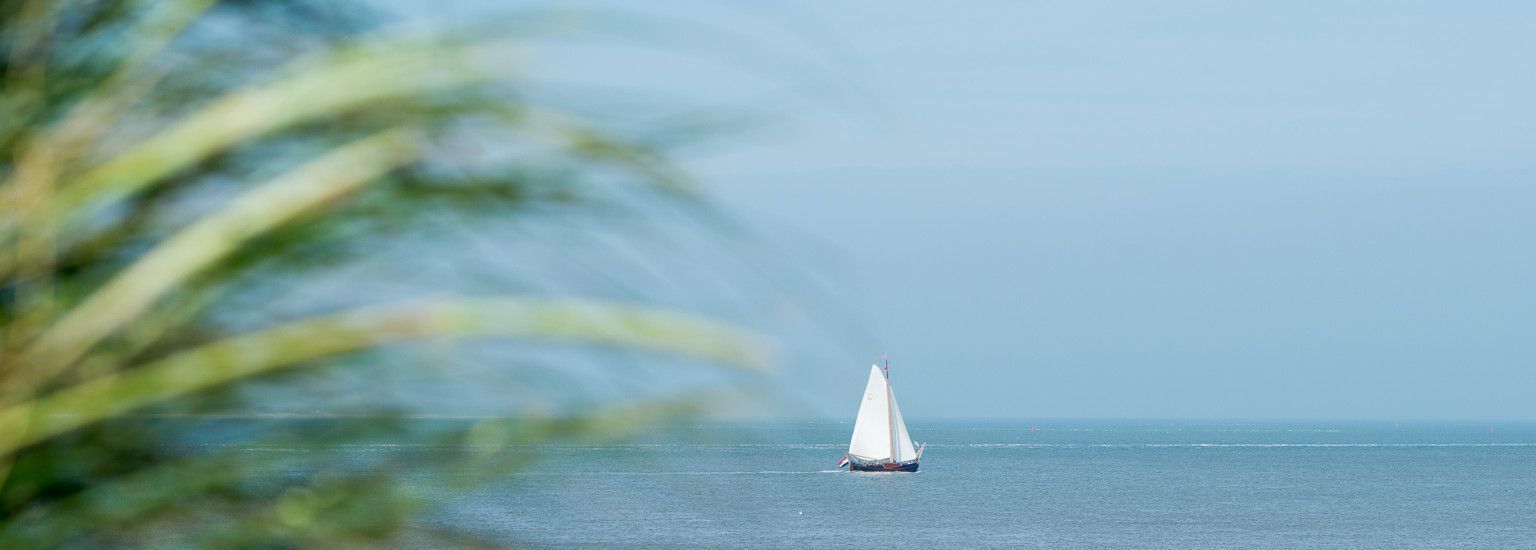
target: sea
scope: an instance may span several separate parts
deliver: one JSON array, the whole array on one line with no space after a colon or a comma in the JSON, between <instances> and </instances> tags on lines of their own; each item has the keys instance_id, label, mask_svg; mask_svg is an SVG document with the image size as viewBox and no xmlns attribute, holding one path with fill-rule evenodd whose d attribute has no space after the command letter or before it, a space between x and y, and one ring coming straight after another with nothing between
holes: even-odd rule
<instances>
[{"instance_id":1,"label":"sea","mask_svg":"<svg viewBox=\"0 0 1536 550\"><path fill-rule=\"evenodd\" d=\"M852 429L849 422L703 423L621 441L543 445L537 463L509 471L475 490L432 491L433 479L412 479L432 500L434 509L423 521L460 529L501 544L540 547L762 547L785 548L898 547L1205 548L1536 548L1536 425L1472 422L1028 421L908 421L913 438L927 444L917 473L866 473L837 470Z\"/></svg>"},{"instance_id":2,"label":"sea","mask_svg":"<svg viewBox=\"0 0 1536 550\"><path fill-rule=\"evenodd\" d=\"M837 469L851 436L851 421L687 422L614 439L507 444L491 442L492 460L446 460L432 467L391 470L389 481L427 505L414 531L448 530L494 546L550 548L622 547L795 548L905 547L1172 548L1536 548L1536 423L1344 421L908 420L913 439L927 444L916 473L865 473ZM260 460L272 457L301 458L308 452L325 467L402 462L459 450L456 443L427 443L395 430L381 439L322 447L246 444L253 420L230 420L200 433L238 434L198 444ZM424 420L422 433L441 423ZM262 429L299 425L283 421Z\"/></svg>"}]
</instances>

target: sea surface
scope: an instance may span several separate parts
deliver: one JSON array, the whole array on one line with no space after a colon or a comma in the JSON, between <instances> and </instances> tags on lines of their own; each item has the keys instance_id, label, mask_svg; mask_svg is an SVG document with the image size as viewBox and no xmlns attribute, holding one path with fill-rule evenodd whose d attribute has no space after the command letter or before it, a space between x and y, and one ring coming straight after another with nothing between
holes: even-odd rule
<instances>
[{"instance_id":1,"label":"sea surface","mask_svg":"<svg viewBox=\"0 0 1536 550\"><path fill-rule=\"evenodd\" d=\"M849 422L699 424L620 443L543 445L536 465L503 474L477 490L433 490L437 473L401 481L419 486L438 506L427 521L454 526L496 541L536 546L877 547L1394 548L1536 548L1536 424L1366 422L986 421L913 422L908 423L914 439L928 443L919 473L853 473L836 469L852 430Z\"/></svg>"}]
</instances>

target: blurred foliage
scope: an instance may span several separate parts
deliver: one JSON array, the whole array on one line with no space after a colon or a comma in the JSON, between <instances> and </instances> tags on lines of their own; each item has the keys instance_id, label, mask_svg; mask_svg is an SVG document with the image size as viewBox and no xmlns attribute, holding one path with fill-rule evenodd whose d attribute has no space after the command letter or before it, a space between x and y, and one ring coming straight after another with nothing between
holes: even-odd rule
<instances>
[{"instance_id":1,"label":"blurred foliage","mask_svg":"<svg viewBox=\"0 0 1536 550\"><path fill-rule=\"evenodd\" d=\"M462 339L545 340L652 350L741 367L762 368L768 351L753 334L709 319L632 304L525 296L455 297L435 288L434 298L295 317L258 305L277 283L327 272L435 216L466 218L516 215L541 205L595 205L608 190L594 174L621 174L648 198L701 206L694 186L653 147L518 93L517 34L491 28L445 36L391 34L380 29L380 17L355 4L309 0L0 0L0 332L0 547L145 544L266 545L465 544L466 538L409 520L426 505L396 482L393 473L471 463L484 481L535 458L526 444L558 438L608 438L647 422L697 411L698 398L669 397L509 419L423 424L392 410L368 410L366 420L320 419L255 422L235 429L197 414L260 408L241 384L299 388L310 380L289 374L336 368L339 359L405 342ZM339 465L324 451L359 442L402 439L441 443L428 450ZM211 433L240 443L317 451L261 455L196 444ZM246 323L220 322L233 311Z\"/></svg>"}]
</instances>

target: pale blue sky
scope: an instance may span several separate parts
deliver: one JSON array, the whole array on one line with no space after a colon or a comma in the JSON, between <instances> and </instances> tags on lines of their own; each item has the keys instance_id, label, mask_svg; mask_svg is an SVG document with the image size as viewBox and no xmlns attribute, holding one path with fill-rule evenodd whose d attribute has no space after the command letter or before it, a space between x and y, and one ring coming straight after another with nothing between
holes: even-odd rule
<instances>
[{"instance_id":1,"label":"pale blue sky","mask_svg":"<svg viewBox=\"0 0 1536 550\"><path fill-rule=\"evenodd\" d=\"M729 205L797 263L814 270L835 299L815 314L860 325L829 343L808 343L786 382L830 416L852 411L870 353L891 352L897 389L908 417L1536 418L1536 70L1536 8L1529 4L1396 2L1284 2L1242 7L1228 2L975 2L946 7L876 2L711 5L689 2L635 12L719 33L677 31L674 52L640 51L621 44L541 49L532 59L552 82L624 86L612 104L659 98L768 115L769 128L684 157ZM435 15L474 19L486 1L432 2Z\"/></svg>"}]
</instances>

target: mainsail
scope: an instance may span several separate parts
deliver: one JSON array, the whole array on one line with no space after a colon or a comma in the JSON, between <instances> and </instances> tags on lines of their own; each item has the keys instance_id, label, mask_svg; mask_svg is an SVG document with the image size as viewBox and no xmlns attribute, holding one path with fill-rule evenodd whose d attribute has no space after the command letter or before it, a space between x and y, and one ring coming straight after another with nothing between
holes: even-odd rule
<instances>
[{"instance_id":1,"label":"mainsail","mask_svg":"<svg viewBox=\"0 0 1536 550\"><path fill-rule=\"evenodd\" d=\"M855 423L848 454L865 462L888 462L901 463L917 459L917 452L913 445L886 375L881 370L878 365L872 365L869 378Z\"/></svg>"}]
</instances>

